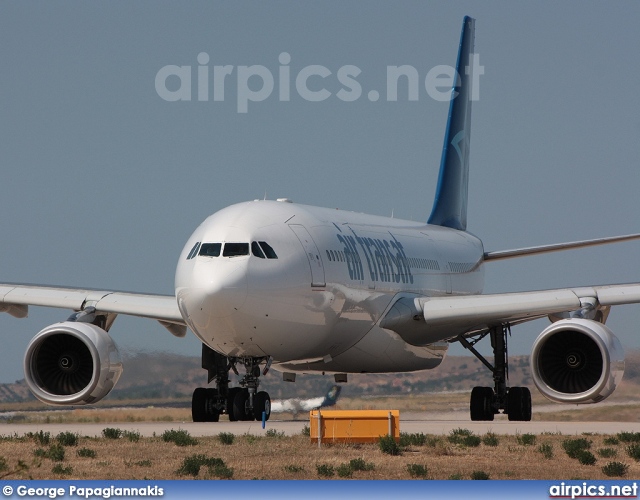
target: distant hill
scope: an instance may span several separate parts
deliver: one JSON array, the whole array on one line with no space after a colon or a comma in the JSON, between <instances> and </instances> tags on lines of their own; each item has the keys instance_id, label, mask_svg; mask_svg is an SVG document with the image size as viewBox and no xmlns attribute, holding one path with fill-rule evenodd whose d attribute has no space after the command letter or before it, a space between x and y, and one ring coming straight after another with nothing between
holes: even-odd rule
<instances>
[{"instance_id":1,"label":"distant hill","mask_svg":"<svg viewBox=\"0 0 640 500\"><path fill-rule=\"evenodd\" d=\"M101 404L110 405L117 401L154 399L179 400L190 399L194 388L206 385L207 372L200 367L200 358L169 354L156 354L140 353L125 359L123 374L115 389ZM361 396L376 396L449 391L469 391L476 385L494 386L491 374L474 356L448 356L437 369L417 372L392 374L349 374L347 383L343 385L342 397ZM268 391L273 399L317 396L325 392L334 382L333 375L298 375L296 383L283 382L281 373L272 369L266 376L261 377L261 387ZM533 386L530 374L528 356L512 356L510 360L509 386ZM22 379L14 384L0 384L0 403L18 402L35 400ZM625 373L625 384L640 384L640 352L634 351L627 354L627 367Z\"/></svg>"}]
</instances>

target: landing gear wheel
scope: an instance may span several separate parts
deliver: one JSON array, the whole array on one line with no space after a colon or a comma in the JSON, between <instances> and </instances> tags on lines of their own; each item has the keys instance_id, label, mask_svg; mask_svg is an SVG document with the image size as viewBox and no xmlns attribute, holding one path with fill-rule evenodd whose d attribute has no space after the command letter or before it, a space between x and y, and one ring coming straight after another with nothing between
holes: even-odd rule
<instances>
[{"instance_id":1,"label":"landing gear wheel","mask_svg":"<svg viewBox=\"0 0 640 500\"><path fill-rule=\"evenodd\" d=\"M205 405L206 417L205 416L207 422L218 422L220 413L218 408L216 405L218 401L218 390L213 388L207 388L206 391L206 401Z\"/></svg>"},{"instance_id":2,"label":"landing gear wheel","mask_svg":"<svg viewBox=\"0 0 640 500\"><path fill-rule=\"evenodd\" d=\"M255 420L261 421L263 412L265 413L265 419L269 420L271 409L271 403L269 394L265 391L261 391L256 394L254 401L254 412Z\"/></svg>"},{"instance_id":3,"label":"landing gear wheel","mask_svg":"<svg viewBox=\"0 0 640 500\"><path fill-rule=\"evenodd\" d=\"M493 421L494 419L493 401L494 397L494 391L489 387L480 387L478 386L473 388L470 401L470 413L472 421Z\"/></svg>"},{"instance_id":4,"label":"landing gear wheel","mask_svg":"<svg viewBox=\"0 0 640 500\"><path fill-rule=\"evenodd\" d=\"M206 413L207 389L203 388L196 388L193 393L192 400L192 418L193 422L206 422Z\"/></svg>"},{"instance_id":5,"label":"landing gear wheel","mask_svg":"<svg viewBox=\"0 0 640 500\"><path fill-rule=\"evenodd\" d=\"M232 407L234 416L236 420L243 421L247 420L246 403L248 399L248 391L241 389L239 389L236 393L234 398Z\"/></svg>"},{"instance_id":6,"label":"landing gear wheel","mask_svg":"<svg viewBox=\"0 0 640 500\"><path fill-rule=\"evenodd\" d=\"M234 412L234 403L235 397L242 389L238 387L232 387L234 388L229 388L228 392L227 405L227 410L229 417L229 421L234 421L243 420Z\"/></svg>"},{"instance_id":7,"label":"landing gear wheel","mask_svg":"<svg viewBox=\"0 0 640 500\"><path fill-rule=\"evenodd\" d=\"M532 412L531 411L532 406L531 403L531 395L529 389L525 387L513 387L509 389L507 403L508 419L511 421L530 421Z\"/></svg>"}]
</instances>

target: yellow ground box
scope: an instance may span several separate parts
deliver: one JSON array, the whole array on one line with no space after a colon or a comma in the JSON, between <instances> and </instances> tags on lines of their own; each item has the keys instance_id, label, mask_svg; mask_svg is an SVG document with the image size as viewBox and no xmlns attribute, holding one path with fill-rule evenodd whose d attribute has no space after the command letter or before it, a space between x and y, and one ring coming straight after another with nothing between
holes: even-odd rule
<instances>
[{"instance_id":1,"label":"yellow ground box","mask_svg":"<svg viewBox=\"0 0 640 500\"><path fill-rule=\"evenodd\" d=\"M399 410L312 410L310 414L310 437L312 442L324 443L343 442L365 443L377 441L382 436L392 435L397 442L400 436L399 415Z\"/></svg>"}]
</instances>

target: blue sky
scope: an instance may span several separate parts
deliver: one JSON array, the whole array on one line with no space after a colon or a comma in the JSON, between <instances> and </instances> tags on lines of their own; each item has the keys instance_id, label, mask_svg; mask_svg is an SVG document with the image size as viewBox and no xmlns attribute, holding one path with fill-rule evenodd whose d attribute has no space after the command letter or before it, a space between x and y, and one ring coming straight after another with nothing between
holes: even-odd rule
<instances>
[{"instance_id":1,"label":"blue sky","mask_svg":"<svg viewBox=\"0 0 640 500\"><path fill-rule=\"evenodd\" d=\"M426 221L434 195L448 104L431 99L422 86L416 102L401 88L397 102L386 101L386 67L411 64L423 80L433 66L454 64L463 15L476 17L476 51L485 70L473 114L468 228L494 250L639 232L640 74L637 24L640 12L638 2L594 3L421 2L188 2L64 2L0 3L0 149L2 228L0 243L0 281L40 283L171 294L177 257L191 232L206 216L232 203L258 198L289 197L297 202ZM497 292L639 281L640 243L636 242L488 264L485 291ZM33 309L26 320L0 315L0 335L3 343L0 382L22 379L22 357L29 339L44 326L67 318L67 311ZM155 322L119 317L111 333L124 351L163 350L199 355L196 339L174 339ZM309 82L332 93L325 101L309 102L297 94L292 82L290 101L279 100L279 55L289 53L291 80L307 65L324 65L332 74ZM275 91L262 102L250 102L247 113L238 113L238 67L263 65L276 77ZM156 93L155 76L166 65L192 66L192 101L168 102ZM206 51L210 67L230 65L235 69L226 82L224 101L197 100L197 55ZM640 306L614 308L608 323L628 349L640 347L637 323ZM351 103L338 99L338 70L346 65L358 67L362 96ZM514 329L511 352L525 354L546 323L540 321ZM375 89L383 96L374 103L366 96Z\"/></svg>"}]
</instances>

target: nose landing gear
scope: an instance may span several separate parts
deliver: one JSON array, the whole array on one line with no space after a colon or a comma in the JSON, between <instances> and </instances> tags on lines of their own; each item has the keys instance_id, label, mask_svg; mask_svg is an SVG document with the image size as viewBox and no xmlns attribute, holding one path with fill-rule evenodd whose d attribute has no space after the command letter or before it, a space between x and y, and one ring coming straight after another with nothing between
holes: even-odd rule
<instances>
[{"instance_id":1,"label":"nose landing gear","mask_svg":"<svg viewBox=\"0 0 640 500\"><path fill-rule=\"evenodd\" d=\"M194 422L218 422L220 414L227 414L230 421L262 420L264 414L265 420L269 419L271 411L270 395L265 391L258 391L260 375L268 372L271 362L271 357L255 357L239 358L227 357L212 350L203 344L202 359L202 367L208 370L209 376L209 382L215 380L217 388L195 388L192 399L192 417ZM229 371L233 370L238 375L236 364L243 363L246 373L239 381L240 387L229 387ZM264 361L266 367L261 371L260 366Z\"/></svg>"}]
</instances>

